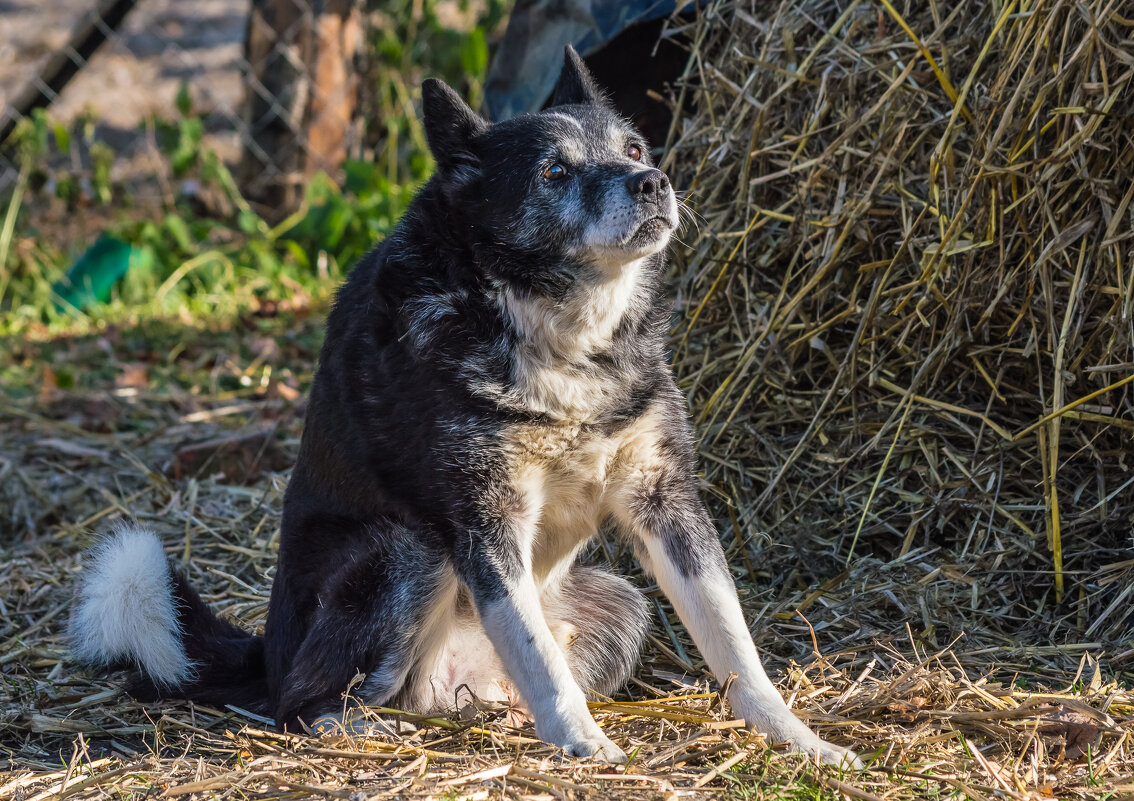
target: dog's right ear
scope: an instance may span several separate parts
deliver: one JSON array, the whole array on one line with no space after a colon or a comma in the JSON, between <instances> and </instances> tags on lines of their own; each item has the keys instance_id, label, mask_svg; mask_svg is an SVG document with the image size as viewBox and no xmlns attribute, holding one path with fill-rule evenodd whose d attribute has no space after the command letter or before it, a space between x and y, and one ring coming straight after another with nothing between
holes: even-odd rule
<instances>
[{"instance_id":1,"label":"dog's right ear","mask_svg":"<svg viewBox=\"0 0 1134 801\"><path fill-rule=\"evenodd\" d=\"M565 105L606 105L605 97L582 59L572 45L567 44L564 49L564 64L557 82L552 92L549 108Z\"/></svg>"},{"instance_id":2,"label":"dog's right ear","mask_svg":"<svg viewBox=\"0 0 1134 801\"><path fill-rule=\"evenodd\" d=\"M471 147L472 139L487 128L487 122L472 110L454 90L442 81L433 78L424 80L422 88L424 127L429 147L440 172L475 170L479 165L479 160Z\"/></svg>"}]
</instances>

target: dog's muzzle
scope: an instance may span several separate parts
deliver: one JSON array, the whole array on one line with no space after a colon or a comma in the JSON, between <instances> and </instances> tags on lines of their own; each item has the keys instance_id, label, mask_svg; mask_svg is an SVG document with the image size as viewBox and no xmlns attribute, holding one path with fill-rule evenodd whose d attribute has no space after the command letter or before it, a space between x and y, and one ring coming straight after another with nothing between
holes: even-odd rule
<instances>
[{"instance_id":1,"label":"dog's muzzle","mask_svg":"<svg viewBox=\"0 0 1134 801\"><path fill-rule=\"evenodd\" d=\"M640 222L631 235L629 244L641 246L651 242L667 239L669 234L676 226L676 201L667 175L659 169L650 168L631 174L625 179L626 187L635 204Z\"/></svg>"}]
</instances>

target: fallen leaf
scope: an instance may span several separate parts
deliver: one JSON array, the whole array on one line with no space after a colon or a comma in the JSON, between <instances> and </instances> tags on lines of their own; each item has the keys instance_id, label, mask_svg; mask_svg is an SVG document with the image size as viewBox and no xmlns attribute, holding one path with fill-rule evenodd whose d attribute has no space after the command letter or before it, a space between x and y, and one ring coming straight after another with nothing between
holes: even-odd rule
<instances>
[{"instance_id":1,"label":"fallen leaf","mask_svg":"<svg viewBox=\"0 0 1134 801\"><path fill-rule=\"evenodd\" d=\"M122 408L108 396L98 395L84 395L59 392L44 409L43 414L53 420L66 420L85 430L100 433L107 433L116 429L123 416Z\"/></svg>"},{"instance_id":2,"label":"fallen leaf","mask_svg":"<svg viewBox=\"0 0 1134 801\"><path fill-rule=\"evenodd\" d=\"M267 362L271 363L275 363L279 361L282 352L276 339L272 337L252 337L249 342L249 349L254 355Z\"/></svg>"},{"instance_id":3,"label":"fallen leaf","mask_svg":"<svg viewBox=\"0 0 1134 801\"><path fill-rule=\"evenodd\" d=\"M1106 726L1107 717L1094 710L1095 716L1079 710L1062 706L1055 711L1044 716L1037 727L1038 732L1046 736L1059 738L1066 759L1073 760L1083 758L1089 753L1097 753L1103 730Z\"/></svg>"},{"instance_id":4,"label":"fallen leaf","mask_svg":"<svg viewBox=\"0 0 1134 801\"><path fill-rule=\"evenodd\" d=\"M275 381L273 380L269 386L268 393L269 398L275 396L283 399L289 402L293 402L299 398L300 394L299 390L281 381Z\"/></svg>"},{"instance_id":5,"label":"fallen leaf","mask_svg":"<svg viewBox=\"0 0 1134 801\"><path fill-rule=\"evenodd\" d=\"M122 366L122 371L115 378L115 386L119 388L143 388L149 385L146 365L138 363L127 363Z\"/></svg>"},{"instance_id":6,"label":"fallen leaf","mask_svg":"<svg viewBox=\"0 0 1134 801\"><path fill-rule=\"evenodd\" d=\"M56 375L50 366L44 365L39 395L39 401L42 406L46 406L50 404L57 392L58 384Z\"/></svg>"}]
</instances>

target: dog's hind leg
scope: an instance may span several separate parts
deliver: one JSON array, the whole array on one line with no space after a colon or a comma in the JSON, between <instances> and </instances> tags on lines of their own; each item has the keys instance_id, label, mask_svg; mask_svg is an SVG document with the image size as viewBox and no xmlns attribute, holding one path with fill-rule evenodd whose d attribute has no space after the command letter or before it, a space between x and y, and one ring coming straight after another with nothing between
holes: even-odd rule
<instances>
[{"instance_id":1,"label":"dog's hind leg","mask_svg":"<svg viewBox=\"0 0 1134 801\"><path fill-rule=\"evenodd\" d=\"M363 703L381 704L401 690L419 647L418 640L430 626L429 615L440 606L439 598L452 591L455 582L449 561L440 549L426 546L415 534L392 522L367 527L369 533L356 548L345 551L337 568L321 583L315 608L309 610L306 628L280 686L276 715L277 725L292 727L300 719L309 725L326 714L343 710L343 695L359 672L366 678L356 692Z\"/></svg>"},{"instance_id":2,"label":"dog's hind leg","mask_svg":"<svg viewBox=\"0 0 1134 801\"><path fill-rule=\"evenodd\" d=\"M644 596L627 580L600 568L575 565L570 569L557 587L544 594L543 605L550 626L564 646L569 666L576 680L582 688L602 696L609 696L625 684L637 663L649 623L649 614Z\"/></svg>"}]
</instances>

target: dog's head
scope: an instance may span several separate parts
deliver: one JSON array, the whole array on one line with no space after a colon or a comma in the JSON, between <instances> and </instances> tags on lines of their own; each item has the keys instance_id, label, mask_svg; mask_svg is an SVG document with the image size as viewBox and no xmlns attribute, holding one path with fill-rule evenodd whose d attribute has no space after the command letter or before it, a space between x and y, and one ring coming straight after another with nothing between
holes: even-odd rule
<instances>
[{"instance_id":1,"label":"dog's head","mask_svg":"<svg viewBox=\"0 0 1134 801\"><path fill-rule=\"evenodd\" d=\"M653 167L646 144L640 134L607 103L574 49L566 48L565 63L548 109L491 125L472 111L450 87L434 79L423 84L424 122L429 145L437 163L436 179L456 218L451 222L477 234L479 247L510 254L509 264L526 263L536 284L540 269L564 271L577 266L611 272L664 249L678 222L677 201L666 174Z\"/></svg>"}]
</instances>

